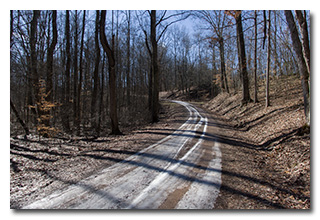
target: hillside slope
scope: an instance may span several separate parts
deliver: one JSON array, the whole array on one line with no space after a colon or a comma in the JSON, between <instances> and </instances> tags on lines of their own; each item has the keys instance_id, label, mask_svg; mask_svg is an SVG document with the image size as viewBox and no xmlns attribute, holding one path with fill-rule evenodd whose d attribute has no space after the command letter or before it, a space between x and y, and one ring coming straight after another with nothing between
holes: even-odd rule
<instances>
[{"instance_id":1,"label":"hillside slope","mask_svg":"<svg viewBox=\"0 0 320 220\"><path fill-rule=\"evenodd\" d=\"M210 100L206 99L207 95L202 91L196 93L204 95L193 101L202 100L201 106L210 111L218 123L214 126L219 126L219 137L226 145L223 150L223 167L224 173L222 182L227 185L222 185L221 195L215 208L222 209L244 209L285 208L306 209L310 208L310 132L306 129L302 129L305 123L302 89L298 76L285 76L271 79L270 90L270 107L265 108L265 89L263 81L259 83L258 96L259 103L250 103L244 106L240 106L241 92L222 93ZM178 98L190 100L190 98L180 94ZM239 193L232 193L230 188Z\"/></svg>"}]
</instances>

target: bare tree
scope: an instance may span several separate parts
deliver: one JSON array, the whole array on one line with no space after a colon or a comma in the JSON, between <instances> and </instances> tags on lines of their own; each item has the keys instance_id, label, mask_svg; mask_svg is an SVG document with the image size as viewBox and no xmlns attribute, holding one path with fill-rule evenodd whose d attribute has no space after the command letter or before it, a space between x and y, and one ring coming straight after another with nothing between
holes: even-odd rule
<instances>
[{"instance_id":1,"label":"bare tree","mask_svg":"<svg viewBox=\"0 0 320 220\"><path fill-rule=\"evenodd\" d=\"M40 11L34 10L33 13L33 17L31 22L30 31L30 48L31 76L33 87L34 88L35 102L34 104L39 103L40 103L40 97L39 92L40 88L39 83L39 78L37 66L37 53L36 49L37 33L38 23L38 19L40 16ZM37 117L40 118L42 112L38 105L33 109L36 109L37 115L38 113Z\"/></svg>"},{"instance_id":2,"label":"bare tree","mask_svg":"<svg viewBox=\"0 0 320 220\"><path fill-rule=\"evenodd\" d=\"M64 107L64 111L63 116L64 114L63 120L64 126L67 132L70 132L70 119L69 117L71 105L70 107L70 72L71 62L70 43L70 13L67 9L66 14L65 28L66 44L66 68L65 66L66 83L65 100Z\"/></svg>"},{"instance_id":3,"label":"bare tree","mask_svg":"<svg viewBox=\"0 0 320 220\"><path fill-rule=\"evenodd\" d=\"M299 35L293 15L291 11L289 10L285 10L285 14L288 25L290 30L293 48L297 57L302 86L303 90L304 102L304 110L306 118L307 124L308 125L310 125L310 96L309 77L309 73L304 55L303 56L302 44L300 40ZM306 40L309 38L303 38Z\"/></svg>"},{"instance_id":4,"label":"bare tree","mask_svg":"<svg viewBox=\"0 0 320 220\"><path fill-rule=\"evenodd\" d=\"M269 82L270 68L271 50L271 10L269 10L268 15L268 21L267 19L268 25L268 41L267 58L267 63L266 80L266 101L265 105L266 107L270 106L269 88Z\"/></svg>"},{"instance_id":5,"label":"bare tree","mask_svg":"<svg viewBox=\"0 0 320 220\"><path fill-rule=\"evenodd\" d=\"M97 111L97 104L99 81L99 65L101 57L100 55L99 36L99 12L97 9L96 13L95 30L95 63L93 76L94 84L93 82L93 87L91 103L91 127L94 129L92 130L97 130L97 122L98 118Z\"/></svg>"},{"instance_id":6,"label":"bare tree","mask_svg":"<svg viewBox=\"0 0 320 220\"><path fill-rule=\"evenodd\" d=\"M82 114L81 111L82 111L81 104L81 93L82 89L83 73L83 52L84 42L85 24L86 14L86 10L84 10L83 13L82 32L81 36L80 51L79 76L78 93L77 91L78 95L77 100L78 108L76 116L77 122L76 127L77 125L77 132L79 136L80 134L80 127Z\"/></svg>"},{"instance_id":7,"label":"bare tree","mask_svg":"<svg viewBox=\"0 0 320 220\"><path fill-rule=\"evenodd\" d=\"M150 34L151 50L147 43L148 50L151 52L151 70L152 74L151 75L152 89L151 112L151 121L156 122L160 119L158 118L159 104L159 75L158 52L158 43L161 38L165 33L169 26L179 21L186 19L190 14L187 12L179 12L171 15L165 16L167 15L167 11L162 12L159 19L157 19L156 10L147 11L150 17ZM163 25L162 30L157 35L157 26ZM174 19L171 22L167 22L170 19ZM168 23L164 25L162 24L166 22ZM146 31L144 31L144 32L146 36Z\"/></svg>"},{"instance_id":8,"label":"bare tree","mask_svg":"<svg viewBox=\"0 0 320 220\"><path fill-rule=\"evenodd\" d=\"M249 88L249 82L247 69L247 65L245 47L243 32L241 11L236 11L234 14L236 21L237 36L238 46L238 51L240 63L240 71L242 82L242 98L241 103L243 104L247 104L247 103L252 101L250 97Z\"/></svg>"},{"instance_id":9,"label":"bare tree","mask_svg":"<svg viewBox=\"0 0 320 220\"><path fill-rule=\"evenodd\" d=\"M58 11L54 10L52 12L52 20L53 36L52 41L48 49L47 56L47 92L47 98L48 102L52 102L53 100L53 79L52 81L53 73L53 55L57 42L57 21L56 23L57 17L57 12Z\"/></svg>"},{"instance_id":10,"label":"bare tree","mask_svg":"<svg viewBox=\"0 0 320 220\"><path fill-rule=\"evenodd\" d=\"M119 128L118 122L117 109L116 88L116 78L115 67L114 46L114 35L112 35L112 42L113 48L111 48L107 40L105 33L105 24L106 12L104 9L102 12L101 10L100 23L100 40L103 48L108 58L109 66L109 75L110 105L110 109L111 129L112 129L111 134L117 135L121 135L122 133Z\"/></svg>"},{"instance_id":11,"label":"bare tree","mask_svg":"<svg viewBox=\"0 0 320 220\"><path fill-rule=\"evenodd\" d=\"M255 9L254 14L254 28L255 26L254 33L254 102L256 103L258 102L257 91L257 12Z\"/></svg>"},{"instance_id":12,"label":"bare tree","mask_svg":"<svg viewBox=\"0 0 320 220\"><path fill-rule=\"evenodd\" d=\"M73 117L74 125L78 124L77 123L77 113L78 109L77 96L80 94L77 94L78 76L78 12L79 11L75 10L75 18L74 23L75 27L74 34L74 49L73 66L74 70L73 75Z\"/></svg>"},{"instance_id":13,"label":"bare tree","mask_svg":"<svg viewBox=\"0 0 320 220\"><path fill-rule=\"evenodd\" d=\"M127 106L130 106L131 102L130 97L130 83L131 85L130 76L130 69L131 71L130 64L130 32L131 16L131 12L129 9L126 14L127 20L127 37L126 42L127 46L126 63L126 86Z\"/></svg>"},{"instance_id":14,"label":"bare tree","mask_svg":"<svg viewBox=\"0 0 320 220\"><path fill-rule=\"evenodd\" d=\"M210 27L215 35L219 44L220 57L221 69L221 88L226 90L229 94L229 91L228 82L226 74L225 53L225 47L224 32L226 19L226 15L223 11L219 11L218 10L214 11L199 11L197 15L199 17L203 20L207 22L206 23L210 25Z\"/></svg>"},{"instance_id":15,"label":"bare tree","mask_svg":"<svg viewBox=\"0 0 320 220\"><path fill-rule=\"evenodd\" d=\"M152 48L152 54L151 58L152 68L152 76L153 84L152 82L153 87L152 94L152 105L151 109L152 117L152 122L156 122L160 119L158 119L159 101L159 77L158 56L158 47L156 33L156 10L152 10L150 14L150 19L151 23L150 28L151 26L150 37Z\"/></svg>"},{"instance_id":16,"label":"bare tree","mask_svg":"<svg viewBox=\"0 0 320 220\"><path fill-rule=\"evenodd\" d=\"M306 17L306 11L304 11L304 16L300 10L296 10L295 12L299 25L301 33L301 41L303 49L303 53L305 61L306 62L309 74L310 76L310 53L309 40L308 27Z\"/></svg>"}]
</instances>

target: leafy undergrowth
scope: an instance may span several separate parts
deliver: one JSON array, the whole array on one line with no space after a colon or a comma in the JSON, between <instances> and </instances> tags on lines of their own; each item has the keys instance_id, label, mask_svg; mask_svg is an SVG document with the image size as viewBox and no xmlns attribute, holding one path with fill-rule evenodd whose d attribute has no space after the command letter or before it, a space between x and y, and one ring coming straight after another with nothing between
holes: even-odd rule
<instances>
[{"instance_id":1,"label":"leafy undergrowth","mask_svg":"<svg viewBox=\"0 0 320 220\"><path fill-rule=\"evenodd\" d=\"M303 97L300 81L296 76L285 76L271 81L270 96L271 106L265 108L264 86L262 82L259 84L258 103L250 103L244 106L240 106L241 95L240 93L232 95L226 93L222 93L205 104L204 106L215 114L225 118L226 121L231 124L240 136L244 140L257 148L258 152L255 156L255 165L260 171L263 178L287 190L279 191L266 196L272 201L286 208L305 209L310 208L310 132L303 132L302 128L305 124Z\"/></svg>"}]
</instances>

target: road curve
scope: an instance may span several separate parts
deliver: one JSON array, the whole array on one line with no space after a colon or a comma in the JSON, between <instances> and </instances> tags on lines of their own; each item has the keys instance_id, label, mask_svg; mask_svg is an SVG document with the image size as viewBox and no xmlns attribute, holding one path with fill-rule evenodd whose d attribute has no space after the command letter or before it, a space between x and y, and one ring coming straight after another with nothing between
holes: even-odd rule
<instances>
[{"instance_id":1,"label":"road curve","mask_svg":"<svg viewBox=\"0 0 320 220\"><path fill-rule=\"evenodd\" d=\"M189 118L175 131L158 142L131 156L119 163L117 163L77 183L57 191L46 197L23 207L23 209L212 209L218 196L221 183L221 154L218 143L208 136L209 124L209 119L203 111L186 102L178 101L172 101L185 107L189 113Z\"/></svg>"}]
</instances>

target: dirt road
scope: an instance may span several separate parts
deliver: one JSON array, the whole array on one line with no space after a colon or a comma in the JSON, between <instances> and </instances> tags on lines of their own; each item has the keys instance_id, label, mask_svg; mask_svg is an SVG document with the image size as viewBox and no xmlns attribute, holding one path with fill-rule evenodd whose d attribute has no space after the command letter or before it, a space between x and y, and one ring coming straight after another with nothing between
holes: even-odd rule
<instances>
[{"instance_id":1,"label":"dirt road","mask_svg":"<svg viewBox=\"0 0 320 220\"><path fill-rule=\"evenodd\" d=\"M163 129L154 132L169 133L166 137L136 154L131 156L119 163L117 163L77 183L56 192L42 199L23 207L25 209L175 209L210 209L214 207L215 200L218 196L221 183L221 154L218 142L215 142L213 138L207 135L210 128L210 121L205 112L186 102L178 101L172 101L184 106L189 112L189 118L175 131Z\"/></svg>"}]
</instances>

